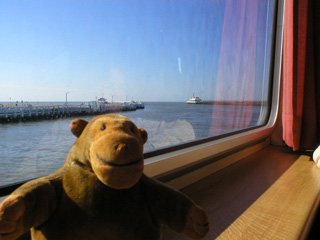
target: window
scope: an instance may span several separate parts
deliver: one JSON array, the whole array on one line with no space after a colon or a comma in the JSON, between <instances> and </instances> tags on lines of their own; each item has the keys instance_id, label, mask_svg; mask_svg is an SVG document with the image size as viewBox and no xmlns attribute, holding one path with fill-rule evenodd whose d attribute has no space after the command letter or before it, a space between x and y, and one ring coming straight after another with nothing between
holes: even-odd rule
<instances>
[{"instance_id":1,"label":"window","mask_svg":"<svg viewBox=\"0 0 320 240\"><path fill-rule=\"evenodd\" d=\"M0 186L48 174L61 167L75 138L70 132L69 123L74 118L61 110L74 107L91 108L97 110L109 107L128 108L142 101L144 108L120 113L132 119L137 126L145 128L150 135L145 147L146 155L153 156L175 150L198 148L197 144L210 145L213 139L266 125L270 119L274 71L274 46L277 3L272 0L224 0L203 1L193 0L181 1L161 0L151 1L135 0L125 1L111 0L107 1L1 1L0 6L0 49L1 53L0 78L0 136ZM45 115L46 108L56 112ZM30 111L21 115L22 108ZM89 120L94 116L80 116Z\"/></svg>"}]
</instances>

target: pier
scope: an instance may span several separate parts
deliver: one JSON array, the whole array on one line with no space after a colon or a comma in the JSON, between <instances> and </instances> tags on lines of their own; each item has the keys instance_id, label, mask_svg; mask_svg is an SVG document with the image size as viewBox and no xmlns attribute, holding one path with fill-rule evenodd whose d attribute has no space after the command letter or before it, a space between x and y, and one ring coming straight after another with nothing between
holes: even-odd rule
<instances>
[{"instance_id":1,"label":"pier","mask_svg":"<svg viewBox=\"0 0 320 240\"><path fill-rule=\"evenodd\" d=\"M138 109L144 109L144 104L139 102L119 102L113 103L96 101L88 102L87 103L77 104L72 103L57 105L52 104L44 105L38 104L34 106L33 105L19 106L0 106L0 123L4 123L21 122L43 120L57 119L65 117L80 116L95 115L127 111L134 111Z\"/></svg>"}]
</instances>

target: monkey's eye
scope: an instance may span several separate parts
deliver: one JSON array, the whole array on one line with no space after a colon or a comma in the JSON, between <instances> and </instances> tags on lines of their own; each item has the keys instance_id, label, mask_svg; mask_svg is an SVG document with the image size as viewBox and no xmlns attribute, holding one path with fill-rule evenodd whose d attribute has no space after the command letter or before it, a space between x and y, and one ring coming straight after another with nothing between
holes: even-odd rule
<instances>
[{"instance_id":1,"label":"monkey's eye","mask_svg":"<svg viewBox=\"0 0 320 240\"><path fill-rule=\"evenodd\" d=\"M135 128L134 127L130 127L131 132L135 134Z\"/></svg>"},{"instance_id":2,"label":"monkey's eye","mask_svg":"<svg viewBox=\"0 0 320 240\"><path fill-rule=\"evenodd\" d=\"M106 128L105 124L102 124L100 129L102 130L102 131L106 129Z\"/></svg>"}]
</instances>

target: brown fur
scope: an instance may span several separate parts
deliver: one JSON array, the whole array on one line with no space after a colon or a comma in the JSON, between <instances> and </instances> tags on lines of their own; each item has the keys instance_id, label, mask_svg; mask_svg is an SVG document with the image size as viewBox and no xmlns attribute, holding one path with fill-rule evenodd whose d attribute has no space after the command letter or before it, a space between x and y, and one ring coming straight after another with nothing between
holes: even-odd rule
<instances>
[{"instance_id":1,"label":"brown fur","mask_svg":"<svg viewBox=\"0 0 320 240\"><path fill-rule=\"evenodd\" d=\"M73 134L78 138L71 148L64 165L61 169L51 175L28 182L16 190L0 204L0 240L14 239L30 229L33 239L74 239L149 240L161 238L161 227L164 223L174 230L183 233L190 238L199 239L205 236L209 229L207 214L183 194L153 179L146 177L143 173L143 145L147 140L148 136L145 130L137 127L128 119L119 115L106 115L94 118L90 123L80 119L73 120L70 127Z\"/></svg>"}]
</instances>

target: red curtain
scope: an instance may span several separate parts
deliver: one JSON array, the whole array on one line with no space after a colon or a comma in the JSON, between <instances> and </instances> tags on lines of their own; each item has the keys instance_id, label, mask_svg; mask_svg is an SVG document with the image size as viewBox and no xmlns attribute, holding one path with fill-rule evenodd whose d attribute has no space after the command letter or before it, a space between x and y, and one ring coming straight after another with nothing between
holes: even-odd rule
<instances>
[{"instance_id":1,"label":"red curtain","mask_svg":"<svg viewBox=\"0 0 320 240\"><path fill-rule=\"evenodd\" d=\"M282 112L283 134L283 138L287 145L291 147L295 150L302 148L312 148L316 146L319 135L317 127L319 120L317 108L319 108L319 95L317 89L319 86L318 75L315 71L314 67L318 56L315 52L316 48L314 43L316 38L319 34L316 30L317 21L314 21L316 16L319 14L317 1L307 0L285 0L285 7L284 37L283 54L283 107Z\"/></svg>"}]
</instances>

